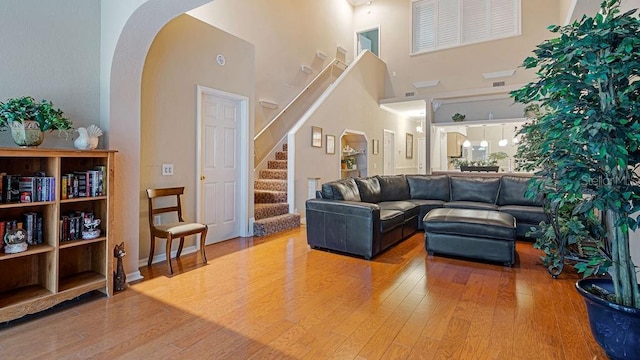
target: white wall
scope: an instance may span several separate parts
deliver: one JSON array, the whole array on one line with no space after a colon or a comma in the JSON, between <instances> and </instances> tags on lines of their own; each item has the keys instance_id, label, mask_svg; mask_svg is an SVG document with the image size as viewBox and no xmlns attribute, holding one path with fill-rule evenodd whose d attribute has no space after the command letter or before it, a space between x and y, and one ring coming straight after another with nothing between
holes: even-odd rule
<instances>
[{"instance_id":1,"label":"white wall","mask_svg":"<svg viewBox=\"0 0 640 360\"><path fill-rule=\"evenodd\" d=\"M295 201L294 206L304 218L304 204L308 194L308 178L319 178L320 183L340 179L340 153L338 148L335 154L326 154L324 135L335 135L337 144L344 130L354 130L365 134L368 140L368 157L367 176L382 174L383 168L383 131L387 129L395 132L395 145L394 154L396 161L396 173L416 173L417 148L416 123L382 109L378 106L378 100L384 92L385 78L385 64L370 52L366 52L347 70L344 78L335 83L335 88L323 103L293 135L289 136L289 146L295 149L295 158L290 158L295 174L294 184L295 188ZM320 126L323 130L323 148L311 147L311 126ZM405 159L405 133L414 133L413 159ZM372 155L371 144L373 139L380 140L380 151L378 155Z\"/></svg>"},{"instance_id":2,"label":"white wall","mask_svg":"<svg viewBox=\"0 0 640 360\"><path fill-rule=\"evenodd\" d=\"M100 0L63 0L49 1L27 0L3 0L0 7L0 101L28 95L33 96L36 100L45 99L50 100L70 118L76 127L99 123L100 119L99 107L100 81L99 76L100 56ZM42 147L58 147L73 148L73 143L57 137L55 132L46 134ZM0 133L0 146L16 147L8 130Z\"/></svg>"},{"instance_id":3,"label":"white wall","mask_svg":"<svg viewBox=\"0 0 640 360\"><path fill-rule=\"evenodd\" d=\"M193 16L255 45L256 59L256 100L266 99L280 104L278 109L267 109L255 104L255 127L257 133L316 76L320 70L336 57L336 49L338 44L348 49L353 49L352 26L353 9L346 0L293 1L254 0L249 1L225 0L217 0L188 13ZM309 65L314 71L311 75L300 71L300 65ZM328 57L323 61L315 56L317 51L323 51ZM348 59L352 59L352 54L348 54Z\"/></svg>"},{"instance_id":4,"label":"white wall","mask_svg":"<svg viewBox=\"0 0 640 360\"><path fill-rule=\"evenodd\" d=\"M149 50L142 78L141 149L141 189L163 187L186 186L183 202L184 218L194 221L198 218L196 194L199 181L196 177L198 171L196 143L194 139L197 133L197 85L203 86L247 97L253 104L254 92L254 46L246 42L185 14L173 19L158 34ZM149 237L147 199L144 195L140 205L139 223L140 227L140 259L146 259L149 251ZM161 166L164 162L174 164L174 176L161 176ZM253 213L253 178L249 180L250 188L240 190L249 194L248 212ZM218 54L223 54L227 60L225 66L219 66L214 60ZM156 256L165 253L164 246L157 246ZM185 246L195 245L192 236ZM253 136L251 123L249 137ZM242 224L246 229L249 224ZM249 119L253 115L250 110Z\"/></svg>"},{"instance_id":5,"label":"white wall","mask_svg":"<svg viewBox=\"0 0 640 360\"><path fill-rule=\"evenodd\" d=\"M381 59L387 63L389 80L384 98L403 98L407 92L414 92L418 98L428 98L431 94L461 90L491 87L494 80L483 79L483 73L514 69L518 70L514 76L502 79L507 85L525 83L533 79L535 73L517 69L536 45L545 39L549 38L548 25L557 23L559 8L557 0L522 0L522 36L470 45L413 56L409 55L411 43L411 2L404 0L376 0L370 5L356 7L354 13L354 29L363 29L380 25ZM440 80L440 84L434 88L416 89L412 84L416 81Z\"/></svg>"}]
</instances>

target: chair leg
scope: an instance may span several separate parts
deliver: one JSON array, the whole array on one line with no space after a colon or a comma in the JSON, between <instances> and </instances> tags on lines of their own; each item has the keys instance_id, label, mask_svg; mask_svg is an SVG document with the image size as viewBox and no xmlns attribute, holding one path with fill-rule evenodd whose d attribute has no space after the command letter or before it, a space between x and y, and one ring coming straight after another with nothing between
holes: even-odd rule
<instances>
[{"instance_id":1,"label":"chair leg","mask_svg":"<svg viewBox=\"0 0 640 360\"><path fill-rule=\"evenodd\" d=\"M148 260L148 266L151 266L154 254L155 246L155 236L151 235L150 248L150 250Z\"/></svg>"},{"instance_id":2,"label":"chair leg","mask_svg":"<svg viewBox=\"0 0 640 360\"><path fill-rule=\"evenodd\" d=\"M184 237L180 237L180 241L179 246L177 250L176 258L180 257L183 248L184 242Z\"/></svg>"},{"instance_id":3,"label":"chair leg","mask_svg":"<svg viewBox=\"0 0 640 360\"><path fill-rule=\"evenodd\" d=\"M171 261L171 252L172 238L170 234L167 238L166 247L166 259L169 270L169 272L172 276L173 273Z\"/></svg>"},{"instance_id":4,"label":"chair leg","mask_svg":"<svg viewBox=\"0 0 640 360\"><path fill-rule=\"evenodd\" d=\"M205 229L201 234L200 232L200 240L201 254L203 259L203 263L206 264L207 262L205 247L205 243L208 229L206 226Z\"/></svg>"}]
</instances>

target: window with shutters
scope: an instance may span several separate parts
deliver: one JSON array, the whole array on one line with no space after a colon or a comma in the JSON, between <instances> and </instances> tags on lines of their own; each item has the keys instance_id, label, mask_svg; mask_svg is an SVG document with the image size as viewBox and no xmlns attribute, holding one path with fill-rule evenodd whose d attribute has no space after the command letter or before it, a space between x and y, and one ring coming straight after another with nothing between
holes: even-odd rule
<instances>
[{"instance_id":1,"label":"window with shutters","mask_svg":"<svg viewBox=\"0 0 640 360\"><path fill-rule=\"evenodd\" d=\"M521 35L521 16L520 7L521 0L417 0L412 2L412 54L422 53L447 48Z\"/></svg>"}]
</instances>

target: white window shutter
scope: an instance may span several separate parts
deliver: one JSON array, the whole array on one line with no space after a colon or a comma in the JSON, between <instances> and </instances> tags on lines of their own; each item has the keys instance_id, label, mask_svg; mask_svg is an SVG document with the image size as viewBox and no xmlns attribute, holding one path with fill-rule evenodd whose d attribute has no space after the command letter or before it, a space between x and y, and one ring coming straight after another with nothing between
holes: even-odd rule
<instances>
[{"instance_id":1,"label":"white window shutter","mask_svg":"<svg viewBox=\"0 0 640 360\"><path fill-rule=\"evenodd\" d=\"M436 5L434 1L422 0L424 1L417 1L413 3L413 53L427 50L432 50L436 48Z\"/></svg>"},{"instance_id":2,"label":"white window shutter","mask_svg":"<svg viewBox=\"0 0 640 360\"><path fill-rule=\"evenodd\" d=\"M462 43L472 43L487 40L489 39L489 17L487 4L487 0L462 0L462 25L463 23L462 32Z\"/></svg>"},{"instance_id":3,"label":"white window shutter","mask_svg":"<svg viewBox=\"0 0 640 360\"><path fill-rule=\"evenodd\" d=\"M519 13L518 2L513 0L490 0L491 28L491 38L498 38L516 35L519 33L519 23L517 14Z\"/></svg>"},{"instance_id":4,"label":"white window shutter","mask_svg":"<svg viewBox=\"0 0 640 360\"><path fill-rule=\"evenodd\" d=\"M420 0L412 2L412 18L413 24L412 53L416 53L434 50L519 35L520 31L520 12L521 0Z\"/></svg>"},{"instance_id":5,"label":"white window shutter","mask_svg":"<svg viewBox=\"0 0 640 360\"><path fill-rule=\"evenodd\" d=\"M437 47L440 48L455 46L460 44L460 33L459 10L459 0L438 0L438 14L437 18L438 22L437 28L438 32L438 38Z\"/></svg>"}]
</instances>

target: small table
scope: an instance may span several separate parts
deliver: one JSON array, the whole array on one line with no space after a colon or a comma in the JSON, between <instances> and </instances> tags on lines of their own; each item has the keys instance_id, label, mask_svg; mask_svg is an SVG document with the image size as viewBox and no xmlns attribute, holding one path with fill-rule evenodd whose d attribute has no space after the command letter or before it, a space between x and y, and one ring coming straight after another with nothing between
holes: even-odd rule
<instances>
[{"instance_id":1,"label":"small table","mask_svg":"<svg viewBox=\"0 0 640 360\"><path fill-rule=\"evenodd\" d=\"M498 211L469 209L447 208L437 208L426 214L423 220L425 232L425 247L430 256L437 253L460 256L489 261L500 262L507 266L513 265L515 261L516 220L512 215Z\"/></svg>"}]
</instances>

